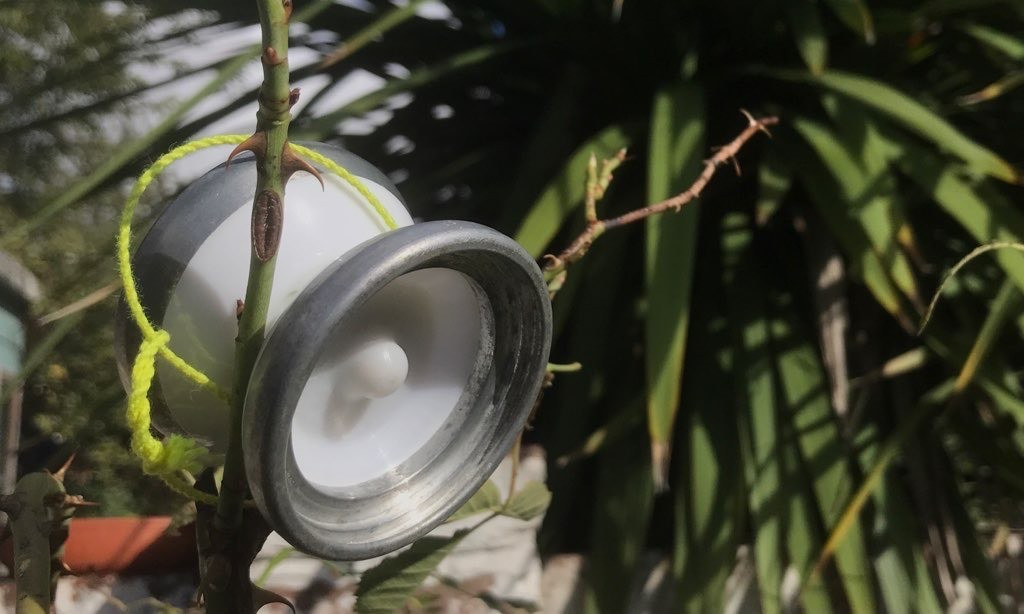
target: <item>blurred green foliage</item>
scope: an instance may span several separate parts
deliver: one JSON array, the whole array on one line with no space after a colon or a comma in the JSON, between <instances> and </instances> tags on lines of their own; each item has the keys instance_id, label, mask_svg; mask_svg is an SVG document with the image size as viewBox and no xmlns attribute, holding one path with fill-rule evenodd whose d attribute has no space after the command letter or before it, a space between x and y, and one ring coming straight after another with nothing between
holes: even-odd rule
<instances>
[{"instance_id":1,"label":"blurred green foliage","mask_svg":"<svg viewBox=\"0 0 1024 614\"><path fill-rule=\"evenodd\" d=\"M39 2L0 5L0 227L8 231L32 216L41 201L63 192L94 164L135 131L128 119L135 117L140 105L130 97L142 84L130 66L152 61L155 55L145 46L147 12L142 7L43 0ZM61 331L55 351L44 359L26 385L24 429L21 445L21 471L59 467L70 453L77 453L74 470L68 477L69 487L102 505L82 512L111 515L169 510L173 500L157 481L144 479L135 459L127 449L127 433L120 410L123 394L113 364L110 300L82 314L78 323ZM64 218L9 248L43 281L44 297L34 308L37 316L53 312L114 279L112 258L114 221L120 207L124 187L114 181ZM37 343L47 337L57 325L37 326L31 331Z\"/></svg>"},{"instance_id":2,"label":"blurred green foliage","mask_svg":"<svg viewBox=\"0 0 1024 614\"><path fill-rule=\"evenodd\" d=\"M780 612L794 600L810 611L901 612L941 609L957 598L957 578L972 580L978 612L999 612L1001 598L1022 601L1021 586L1001 581L1010 563L996 538L1022 525L1024 441L1019 311L998 308L1024 286L1024 258L1008 250L971 264L950 287L929 328L919 337L915 328L944 270L981 242L1024 239L1018 172L1024 149L1015 131L1024 106L1018 87L1024 59L1024 7L994 0L782 1L447 0L431 19L406 20L346 60L321 69L315 61L294 64L292 82L305 89L292 128L295 139L336 140L392 174L419 218L474 218L514 235L537 256L560 249L581 229L586 158L630 151L599 208L607 218L684 189L711 146L727 142L745 125L739 109L782 118L773 138L754 141L739 156L740 177L724 166L703 197L683 214L607 233L570 273L555 303L556 335L552 361L583 361L583 372L558 375L527 437L547 450L553 499L541 535L542 552L588 551L587 606L597 612L621 612L641 553L650 549L669 557L679 605L688 611L720 611L739 545L750 545L763 611ZM5 248L16 251L62 298L79 296L109 271L108 210L122 181L172 142L251 113L256 89L234 79L245 64L216 59L203 71L182 67L181 77L201 75L217 98L198 108L205 95L167 105L168 120L149 131L102 128L131 115L122 98L97 94L143 87L122 74L142 46L137 40L121 49L128 59L121 64L93 61L116 86L89 79L83 98L52 94L103 124L81 147L46 135L67 125L60 108L37 110L21 141L4 141L0 156L23 198L1 195ZM72 436L97 461L89 466L100 499L112 506L130 503L107 470L124 461L112 435L120 400L107 356L106 306L92 312L32 381L37 425ZM324 57L387 12L385 2L368 11L324 2L306 2L309 13L294 29L293 57ZM250 6L224 2L207 4L219 29L190 28L166 34L173 49L213 42L256 21ZM167 8L154 2L113 15L84 4L82 24L102 14L131 38L136 10L152 19ZM25 162L38 143L50 143L41 159L75 161L60 177L84 176L74 185ZM355 100L334 96L357 66L383 79ZM2 134L19 124L29 94L10 94L3 104ZM103 162L95 152L115 134L126 141ZM44 40L47 32L31 24L25 38Z\"/></svg>"}]
</instances>

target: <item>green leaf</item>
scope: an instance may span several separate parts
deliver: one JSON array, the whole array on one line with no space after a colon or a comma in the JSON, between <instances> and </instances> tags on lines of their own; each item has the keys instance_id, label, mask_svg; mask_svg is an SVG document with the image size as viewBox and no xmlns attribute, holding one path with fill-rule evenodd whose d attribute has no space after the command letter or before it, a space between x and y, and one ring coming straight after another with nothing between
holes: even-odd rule
<instances>
[{"instance_id":1,"label":"green leaf","mask_svg":"<svg viewBox=\"0 0 1024 614\"><path fill-rule=\"evenodd\" d=\"M956 380L955 389L958 393L964 391L977 374L979 368L984 362L993 348L998 342L1005 326L1019 315L1024 297L1013 281L1008 279L1001 286L989 309L982 327L978 334L972 347Z\"/></svg>"},{"instance_id":2,"label":"green leaf","mask_svg":"<svg viewBox=\"0 0 1024 614\"><path fill-rule=\"evenodd\" d=\"M578 358L587 361L583 371L558 379L555 386L545 394L545 407L573 407L579 411L541 412L547 422L549 454L559 456L579 447L599 418L599 400L608 382L608 365L618 359L615 349L605 336L595 335L594 331L615 330L623 311L615 307L624 287L625 267L619 266L624 256L628 231L607 234L591 248L586 257L574 265L567 285L580 281L575 304L582 305L567 320L560 344L564 343L563 355L568 359ZM550 473L547 484L555 494L538 536L544 550L566 548L564 525L575 522L579 502L582 496L592 497L585 483L582 463L575 463ZM635 399L642 386L637 384L616 407ZM560 292L554 303L556 314L564 296ZM645 456L650 457L646 447L643 443ZM638 409L644 418L641 404Z\"/></svg>"},{"instance_id":3,"label":"green leaf","mask_svg":"<svg viewBox=\"0 0 1024 614\"><path fill-rule=\"evenodd\" d=\"M953 387L951 382L936 387L921 398L917 405L881 446L873 462L872 467L857 490L848 497L844 493L838 501L848 501L837 516L827 521L830 533L818 557L816 572L821 569L832 554L850 543L857 545L857 541L849 542L845 541L848 536L853 540L860 540L859 518L864 506L884 476L886 471L910 437L915 433L922 420L929 414L934 412L937 404L948 398Z\"/></svg>"},{"instance_id":4,"label":"green leaf","mask_svg":"<svg viewBox=\"0 0 1024 614\"><path fill-rule=\"evenodd\" d=\"M477 66L511 51L522 48L522 44L512 43L483 45L457 54L437 64L418 69L406 78L391 80L378 89L371 92L332 111L327 112L311 120L307 124L292 131L290 137L294 140L315 140L334 133L338 123L347 118L364 114L376 108L394 95L434 83L442 79Z\"/></svg>"},{"instance_id":5,"label":"green leaf","mask_svg":"<svg viewBox=\"0 0 1024 614\"><path fill-rule=\"evenodd\" d=\"M822 168L820 160L808 155L806 149L795 147L787 139L780 138L776 141L794 170L799 172L799 178L817 208L819 214L849 260L849 273L863 282L870 290L878 303L908 330L915 329L913 321L904 311L898 289L892 281L886 268L873 248L861 225L852 223L844 207L836 206L835 195L839 190L828 171Z\"/></svg>"},{"instance_id":6,"label":"green leaf","mask_svg":"<svg viewBox=\"0 0 1024 614\"><path fill-rule=\"evenodd\" d=\"M773 322L771 332L776 354L781 399L785 406L784 413L791 420L790 427L798 445L799 463L809 475L819 514L825 526L834 526L841 511L836 502L848 500L852 489L852 478L846 452L846 445L839 430L829 398L828 387L820 359L813 347L794 323L798 316L793 312L792 298L781 292L775 299L776 309L788 315ZM853 613L868 613L876 611L871 583L871 570L859 521L855 520L848 526L848 537L836 550L836 566Z\"/></svg>"},{"instance_id":7,"label":"green leaf","mask_svg":"<svg viewBox=\"0 0 1024 614\"><path fill-rule=\"evenodd\" d=\"M981 43L1013 60L1024 62L1024 39L982 24L970 22L959 25L963 31Z\"/></svg>"},{"instance_id":8,"label":"green leaf","mask_svg":"<svg viewBox=\"0 0 1024 614\"><path fill-rule=\"evenodd\" d=\"M777 211L791 187L793 175L792 170L782 162L780 156L771 152L766 154L758 168L758 194L755 209L757 225L764 225Z\"/></svg>"},{"instance_id":9,"label":"green leaf","mask_svg":"<svg viewBox=\"0 0 1024 614\"><path fill-rule=\"evenodd\" d=\"M919 611L942 611L937 595L933 586L919 534L925 529L920 522L920 517L908 502L912 494L906 491L906 485L894 473L886 473L873 495L873 525L870 538L875 570L886 612L893 614L912 614ZM878 457L880 438L878 425L866 420L856 436L854 448L860 451L858 457L862 466L870 466Z\"/></svg>"},{"instance_id":10,"label":"green leaf","mask_svg":"<svg viewBox=\"0 0 1024 614\"><path fill-rule=\"evenodd\" d=\"M267 581L274 570L288 559L297 553L296 549L292 547L284 547L274 554L268 562L258 578L254 583L257 587L265 587Z\"/></svg>"},{"instance_id":11,"label":"green leaf","mask_svg":"<svg viewBox=\"0 0 1024 614\"><path fill-rule=\"evenodd\" d=\"M637 399L623 406L621 410L617 411L607 423L592 432L586 439L582 445L568 453L559 457L556 462L560 467L576 461L591 457L606 447L618 441L627 434L635 430L644 416L641 399Z\"/></svg>"},{"instance_id":12,"label":"green leaf","mask_svg":"<svg viewBox=\"0 0 1024 614\"><path fill-rule=\"evenodd\" d=\"M944 161L933 153L907 142L902 142L904 154L900 158L900 166L904 173L949 214L980 243L999 241L1020 242L1024 234L1024 216L992 186L969 180L962 166ZM1000 250L994 255L1001 267L1020 289L1024 290L1024 255L1014 250Z\"/></svg>"},{"instance_id":13,"label":"green leaf","mask_svg":"<svg viewBox=\"0 0 1024 614\"><path fill-rule=\"evenodd\" d=\"M403 6L397 6L384 13L361 30L347 38L321 61L320 68L322 69L337 63L347 58L364 46L377 39L392 29L415 16L418 8L425 0L412 0Z\"/></svg>"},{"instance_id":14,"label":"green leaf","mask_svg":"<svg viewBox=\"0 0 1024 614\"><path fill-rule=\"evenodd\" d=\"M780 461L782 441L778 427L775 381L773 376L769 332L759 264L750 247L753 235L746 216L737 214L724 230L722 240L724 278L736 351L736 375L741 401L737 415L748 495L748 503L753 533L753 550L761 607L763 614L778 614L783 611L779 592L782 585L783 535L783 507L793 496L794 482L782 480Z\"/></svg>"},{"instance_id":15,"label":"green leaf","mask_svg":"<svg viewBox=\"0 0 1024 614\"><path fill-rule=\"evenodd\" d=\"M889 169L884 153L869 150L866 157L858 158L836 133L816 122L801 117L793 119L794 128L807 140L831 174L839 188L839 194L846 201L843 205L852 223L859 223L872 248L894 282L916 305L922 303L909 260L901 250L897 236L905 217L896 196L897 184ZM863 123L864 132L869 136L874 129L871 124ZM878 142L862 133L861 140L867 142ZM865 166L873 159L881 163L871 168ZM821 205L836 208L837 203L825 204Z\"/></svg>"},{"instance_id":16,"label":"green leaf","mask_svg":"<svg viewBox=\"0 0 1024 614\"><path fill-rule=\"evenodd\" d=\"M630 137L621 125L613 125L603 130L587 141L575 151L564 166L561 173L550 183L531 208L515 234L515 238L533 257L540 257L568 216L582 203L585 187L587 162L592 153L599 158L609 158L621 149L630 146Z\"/></svg>"},{"instance_id":17,"label":"green leaf","mask_svg":"<svg viewBox=\"0 0 1024 614\"><path fill-rule=\"evenodd\" d=\"M820 574L806 575L806 570L811 568L823 539L818 528L821 521L817 508L816 497L807 475L801 468L801 453L793 441L795 435L791 425L782 424L780 420L780 438L787 443L781 449L780 475L783 481L792 484L790 497L783 502L783 533L789 561L783 580L781 597L786 611L798 611L796 604L790 601L794 595L790 591L797 587L800 604L805 612L833 612L836 599L830 594L827 586ZM781 405L780 409L784 416L790 409ZM795 587L793 582L794 578L800 580Z\"/></svg>"},{"instance_id":18,"label":"green leaf","mask_svg":"<svg viewBox=\"0 0 1024 614\"><path fill-rule=\"evenodd\" d=\"M887 611L892 614L912 614L925 611L938 612L943 610L933 585L930 573L920 540L915 538L923 529L919 524L919 516L909 503L909 493L902 491L891 477L887 477L875 493L874 500L876 507L874 533L882 537L876 541L880 551L875 556L875 569Z\"/></svg>"},{"instance_id":19,"label":"green leaf","mask_svg":"<svg viewBox=\"0 0 1024 614\"><path fill-rule=\"evenodd\" d=\"M98 188L108 179L153 145L163 136L171 131L188 111L213 94L219 91L259 54L258 45L224 65L214 78L193 95L178 105L167 114L160 123L141 136L117 148L108 156L102 157L98 166L87 175L61 191L60 195L41 207L28 220L4 234L0 239L0 244L7 244L24 238L65 209L78 203Z\"/></svg>"},{"instance_id":20,"label":"green leaf","mask_svg":"<svg viewBox=\"0 0 1024 614\"><path fill-rule=\"evenodd\" d=\"M813 0L790 0L783 2L789 26L801 56L811 72L817 74L821 73L826 67L828 51L828 42L822 25L817 3Z\"/></svg>"},{"instance_id":21,"label":"green leaf","mask_svg":"<svg viewBox=\"0 0 1024 614\"><path fill-rule=\"evenodd\" d=\"M811 83L847 96L895 120L909 130L934 143L941 148L959 157L976 172L990 175L1008 182L1017 182L1020 176L1016 168L1000 156L966 136L947 121L908 95L880 81L860 75L833 70L826 71L819 75L789 70L768 70L768 74L784 79Z\"/></svg>"},{"instance_id":22,"label":"green leaf","mask_svg":"<svg viewBox=\"0 0 1024 614\"><path fill-rule=\"evenodd\" d=\"M108 156L104 157L98 166L87 175L61 191L60 195L41 207L31 218L0 236L0 245L23 239L57 214L81 201L92 193L118 172L175 128L180 120L191 110L212 95L220 91L260 54L262 48L257 44L224 64L215 76L211 79L194 94L176 106L154 127L141 136L119 147ZM333 3L322 1L310 4L293 16L293 22L298 23L312 19Z\"/></svg>"},{"instance_id":23,"label":"green leaf","mask_svg":"<svg viewBox=\"0 0 1024 614\"><path fill-rule=\"evenodd\" d=\"M961 492L962 486L958 485L952 472L942 471L937 478L946 484L945 493L939 493L945 500L953 520L952 526L957 538L967 575L974 587L974 604L980 614L997 614L1004 611L999 599L1000 592L999 583L993 573L992 567L979 540L979 535L975 525L965 507L966 495Z\"/></svg>"},{"instance_id":24,"label":"green leaf","mask_svg":"<svg viewBox=\"0 0 1024 614\"><path fill-rule=\"evenodd\" d=\"M390 614L402 608L427 577L470 531L466 530L458 532L450 538L430 536L422 538L414 543L411 547L395 556L387 558L375 567L368 570L361 577L356 594L356 612L363 614Z\"/></svg>"},{"instance_id":25,"label":"green leaf","mask_svg":"<svg viewBox=\"0 0 1024 614\"><path fill-rule=\"evenodd\" d=\"M530 481L514 494L506 506L499 510L502 515L526 521L537 517L544 513L551 501L551 493L541 481Z\"/></svg>"},{"instance_id":26,"label":"green leaf","mask_svg":"<svg viewBox=\"0 0 1024 614\"><path fill-rule=\"evenodd\" d=\"M724 299L717 293L708 293L700 303L696 304L693 321L703 323L692 331L688 344L688 365L684 379L682 406L689 409L679 417L674 453L673 493L675 516L673 569L676 581L679 610L689 612L720 612L725 610L726 581L734 563L746 514L746 494L736 418L732 411L723 411L736 397L736 381L732 375L734 355ZM722 267L712 257L702 260L700 278L715 281ZM737 222L743 223L748 217L728 215L724 223L726 234L734 233Z\"/></svg>"},{"instance_id":27,"label":"green leaf","mask_svg":"<svg viewBox=\"0 0 1024 614\"><path fill-rule=\"evenodd\" d=\"M496 484L489 479L468 501L446 520L446 522L454 522L484 512L494 512L499 510L503 504L501 494Z\"/></svg>"},{"instance_id":28,"label":"green leaf","mask_svg":"<svg viewBox=\"0 0 1024 614\"><path fill-rule=\"evenodd\" d=\"M699 216L699 209L692 203L677 214L663 214L646 220L646 290L648 302L646 325L647 410L655 487L665 489L671 451L671 439L678 406L689 319ZM704 152L704 99L702 89L690 84L680 84L661 91L655 96L651 121L648 172L648 202L657 202L682 191L693 181L699 171Z\"/></svg>"},{"instance_id":29,"label":"green leaf","mask_svg":"<svg viewBox=\"0 0 1024 614\"><path fill-rule=\"evenodd\" d=\"M737 415L749 510L754 537L753 549L762 611L768 614L795 610L798 606L793 600L798 597L805 612L832 612L832 602L820 577L800 578L800 574L809 569L822 538L818 530L814 497L807 475L799 468L800 454L790 423L790 410L783 402L777 368L779 346L786 347L791 341L773 338L773 329L778 327L777 318L772 317L766 282L777 277L773 269L782 265L770 258L774 252L754 248L752 226L747 216L737 215L732 223L728 217L722 242L724 281L728 299L728 311L736 349L735 368L741 408Z\"/></svg>"},{"instance_id":30,"label":"green leaf","mask_svg":"<svg viewBox=\"0 0 1024 614\"><path fill-rule=\"evenodd\" d=\"M513 176L515 180L509 187L507 195L503 200L497 228L514 228L521 222L528 208L552 178L553 169L557 169L569 159L577 143L574 136L578 131L582 118L579 112L580 97L584 94L585 82L582 75L574 65L565 68L565 76L558 80L554 90L546 96L543 113L530 125L530 134L521 152L521 161L515 166ZM581 182L585 180L586 174L580 176Z\"/></svg>"},{"instance_id":31,"label":"green leaf","mask_svg":"<svg viewBox=\"0 0 1024 614\"><path fill-rule=\"evenodd\" d=\"M654 498L654 492L649 453L646 447L648 440L646 433L638 429L633 434L607 447L599 457L598 484L593 500L594 511L584 597L585 611L589 613L614 614L625 612L630 592L623 588L630 586L634 579L640 555L645 548Z\"/></svg>"},{"instance_id":32,"label":"green leaf","mask_svg":"<svg viewBox=\"0 0 1024 614\"><path fill-rule=\"evenodd\" d=\"M864 0L825 0L837 17L850 29L861 34L869 45L874 44L876 38L873 18L870 10Z\"/></svg>"},{"instance_id":33,"label":"green leaf","mask_svg":"<svg viewBox=\"0 0 1024 614\"><path fill-rule=\"evenodd\" d=\"M1015 70L1008 73L998 80L973 93L961 96L956 100L960 105L967 106L989 101L999 97L1024 85L1024 70Z\"/></svg>"}]
</instances>

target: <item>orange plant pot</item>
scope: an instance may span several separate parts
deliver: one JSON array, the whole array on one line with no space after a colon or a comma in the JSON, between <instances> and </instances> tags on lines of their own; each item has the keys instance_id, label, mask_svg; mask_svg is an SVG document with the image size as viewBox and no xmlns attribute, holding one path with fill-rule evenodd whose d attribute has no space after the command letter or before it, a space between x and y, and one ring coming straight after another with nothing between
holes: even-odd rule
<instances>
[{"instance_id":1,"label":"orange plant pot","mask_svg":"<svg viewBox=\"0 0 1024 614\"><path fill-rule=\"evenodd\" d=\"M158 516L154 517L118 517L73 519L70 524L69 535L65 548L64 562L73 574L119 574L126 575L163 573L188 569L196 565L196 545L194 525L181 526L175 534L168 534L167 530L171 523L171 517ZM3 561L10 567L13 558L11 540L6 539L2 548Z\"/></svg>"}]
</instances>

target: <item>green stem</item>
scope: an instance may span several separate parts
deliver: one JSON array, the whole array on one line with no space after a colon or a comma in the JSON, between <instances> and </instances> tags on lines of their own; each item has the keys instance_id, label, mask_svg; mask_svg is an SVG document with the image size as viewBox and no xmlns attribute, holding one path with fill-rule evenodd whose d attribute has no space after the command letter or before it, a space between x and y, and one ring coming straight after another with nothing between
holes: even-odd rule
<instances>
[{"instance_id":1,"label":"green stem","mask_svg":"<svg viewBox=\"0 0 1024 614\"><path fill-rule=\"evenodd\" d=\"M243 506L248 494L241 443L241 421L245 394L254 364L264 338L275 267L276 241L265 241L266 219L258 223L258 215L267 215L267 206L276 207L278 230L284 195L283 157L287 139L290 116L288 53L288 24L291 8L290 0L257 0L262 33L264 81L260 91L256 136L261 146L255 147L258 177L254 202L254 231L247 288L236 339L235 372L230 420L229 440L214 527L223 558L229 565L230 581L208 584L207 604L209 612L240 612L250 599L238 592L249 588L249 561L239 554L248 550L240 544Z\"/></svg>"},{"instance_id":2,"label":"green stem","mask_svg":"<svg viewBox=\"0 0 1024 614\"><path fill-rule=\"evenodd\" d=\"M17 589L16 614L45 614L51 610L54 587L59 570L51 562L51 533L64 527L71 514L65 512L65 491L60 478L46 472L38 472L26 475L18 481L14 493L0 498L0 508L10 516L14 547L15 574ZM57 540L61 549L64 540Z\"/></svg>"}]
</instances>

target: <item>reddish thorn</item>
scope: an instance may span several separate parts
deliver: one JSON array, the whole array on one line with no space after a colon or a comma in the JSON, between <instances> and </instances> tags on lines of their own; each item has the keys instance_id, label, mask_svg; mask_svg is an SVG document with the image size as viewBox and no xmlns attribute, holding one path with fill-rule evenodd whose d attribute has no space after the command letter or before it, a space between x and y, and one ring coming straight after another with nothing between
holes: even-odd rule
<instances>
[{"instance_id":1,"label":"reddish thorn","mask_svg":"<svg viewBox=\"0 0 1024 614\"><path fill-rule=\"evenodd\" d=\"M266 145L266 137L264 132L256 132L241 143L236 146L228 156L226 163L226 167L230 167L230 163L235 156L244 151L250 151L255 154L258 158L262 155L265 155Z\"/></svg>"},{"instance_id":2,"label":"reddish thorn","mask_svg":"<svg viewBox=\"0 0 1024 614\"><path fill-rule=\"evenodd\" d=\"M77 453L72 453L62 466L53 474L58 481L63 482L67 471L74 460Z\"/></svg>"},{"instance_id":3,"label":"reddish thorn","mask_svg":"<svg viewBox=\"0 0 1024 614\"><path fill-rule=\"evenodd\" d=\"M262 58L265 63L272 66L276 66L282 62L282 60L274 47L269 46L265 48Z\"/></svg>"}]
</instances>

